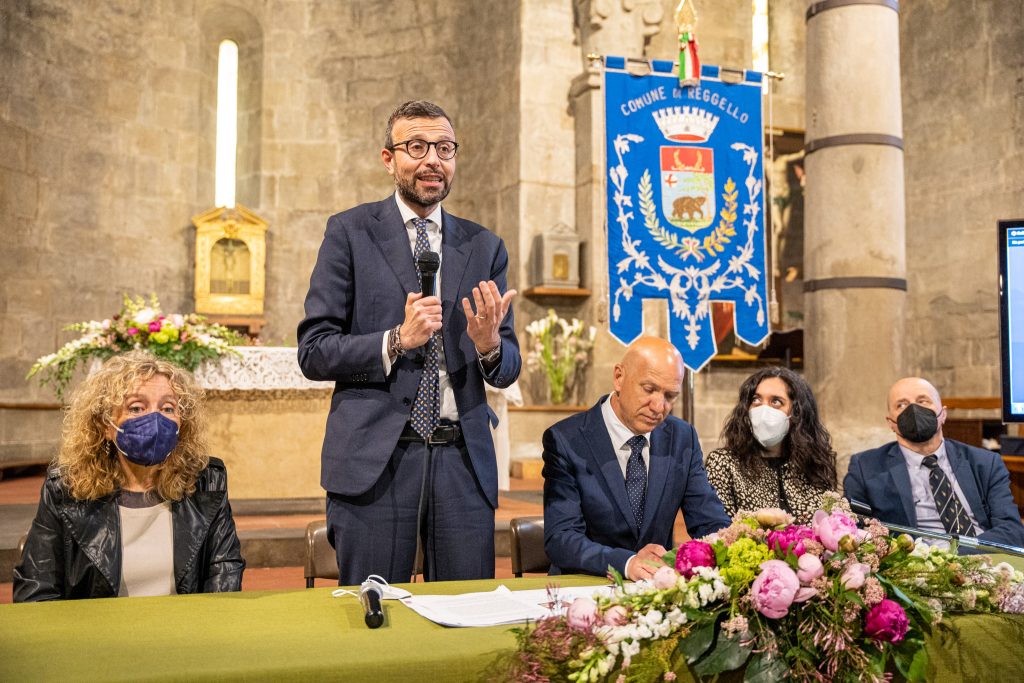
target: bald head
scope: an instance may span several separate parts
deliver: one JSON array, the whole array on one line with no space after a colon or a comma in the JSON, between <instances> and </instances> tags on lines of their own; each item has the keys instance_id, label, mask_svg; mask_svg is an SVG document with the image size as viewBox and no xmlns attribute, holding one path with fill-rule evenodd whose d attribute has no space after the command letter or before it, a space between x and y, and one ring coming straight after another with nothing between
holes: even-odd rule
<instances>
[{"instance_id":1,"label":"bald head","mask_svg":"<svg viewBox=\"0 0 1024 683\"><path fill-rule=\"evenodd\" d=\"M680 394L683 376L683 361L677 349L669 342L661 338L646 336L635 340L627 349L622 359L614 368L614 393L611 399L612 408L621 421L635 434L646 434L659 425L670 413L672 405Z\"/></svg>"},{"instance_id":2,"label":"bald head","mask_svg":"<svg viewBox=\"0 0 1024 683\"><path fill-rule=\"evenodd\" d=\"M919 403L926 399L932 406L941 407L941 399L938 391L931 383L921 377L907 377L899 380L890 387L887 402L887 406L891 416L894 411L897 416L909 403Z\"/></svg>"},{"instance_id":3,"label":"bald head","mask_svg":"<svg viewBox=\"0 0 1024 683\"><path fill-rule=\"evenodd\" d=\"M658 337L644 336L639 338L629 345L620 362L627 369L638 368L645 364L655 367L667 373L678 373L681 379L683 364L682 357L673 344Z\"/></svg>"}]
</instances>

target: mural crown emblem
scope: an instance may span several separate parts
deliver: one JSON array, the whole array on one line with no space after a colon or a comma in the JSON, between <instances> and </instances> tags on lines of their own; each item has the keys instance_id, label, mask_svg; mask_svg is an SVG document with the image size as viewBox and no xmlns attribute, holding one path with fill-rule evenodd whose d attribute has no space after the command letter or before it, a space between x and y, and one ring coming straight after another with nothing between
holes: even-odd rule
<instances>
[{"instance_id":1,"label":"mural crown emblem","mask_svg":"<svg viewBox=\"0 0 1024 683\"><path fill-rule=\"evenodd\" d=\"M700 108L688 106L674 106L664 108L654 112L653 117L657 125L665 137L670 140L686 142L706 142L713 132L719 121L719 116L713 114Z\"/></svg>"}]
</instances>

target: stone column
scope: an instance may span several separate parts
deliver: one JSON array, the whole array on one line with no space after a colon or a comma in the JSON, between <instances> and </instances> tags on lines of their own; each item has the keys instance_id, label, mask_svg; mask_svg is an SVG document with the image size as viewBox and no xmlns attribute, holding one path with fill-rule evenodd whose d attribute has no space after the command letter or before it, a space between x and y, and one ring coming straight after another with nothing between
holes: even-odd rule
<instances>
[{"instance_id":1,"label":"stone column","mask_svg":"<svg viewBox=\"0 0 1024 683\"><path fill-rule=\"evenodd\" d=\"M589 401L609 391L613 366L624 350L620 343L608 334L606 199L604 192L605 175L604 142L605 135L603 77L600 62L588 59L589 54L622 56L627 58L646 59L645 49L651 37L658 33L665 12L660 0L574 0L575 28L581 52L582 71L573 81L569 94L570 107L575 121L575 207L577 230L585 245L581 261L584 280L581 286L591 289L593 293L580 316L593 323L599 330L588 387ZM667 335L667 310L661 301L645 305L645 333Z\"/></svg>"},{"instance_id":2,"label":"stone column","mask_svg":"<svg viewBox=\"0 0 1024 683\"><path fill-rule=\"evenodd\" d=\"M862 0L856 5L829 0L808 2L806 56L805 315L805 369L839 456L840 484L852 453L892 439L884 419L887 388L904 372L903 347L906 290L904 188L897 0Z\"/></svg>"}]
</instances>

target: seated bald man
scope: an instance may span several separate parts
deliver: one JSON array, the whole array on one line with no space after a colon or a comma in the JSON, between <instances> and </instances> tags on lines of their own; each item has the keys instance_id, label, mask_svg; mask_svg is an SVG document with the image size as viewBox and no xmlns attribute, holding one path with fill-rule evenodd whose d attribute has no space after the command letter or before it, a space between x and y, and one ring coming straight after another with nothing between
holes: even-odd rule
<instances>
[{"instance_id":1,"label":"seated bald man","mask_svg":"<svg viewBox=\"0 0 1024 683\"><path fill-rule=\"evenodd\" d=\"M879 521L912 526L927 530L965 535L1015 546L1024 546L1024 528L1010 490L1008 472L998 454L945 438L941 430L947 415L937 389L925 379L910 377L897 381L889 391L886 419L897 440L878 448L853 455L844 482L844 493L848 499L867 503Z\"/></svg>"},{"instance_id":2,"label":"seated bald man","mask_svg":"<svg viewBox=\"0 0 1024 683\"><path fill-rule=\"evenodd\" d=\"M708 481L695 428L668 413L681 392L683 373L682 357L671 343L655 337L642 337L630 345L622 359L614 368L613 393L601 399L593 408L555 424L543 434L545 550L552 563L551 574L578 573L605 575L610 566L632 581L651 577L662 564L661 556L674 545L673 526L677 512L682 508L688 531L695 539L731 524L718 497Z\"/></svg>"}]
</instances>

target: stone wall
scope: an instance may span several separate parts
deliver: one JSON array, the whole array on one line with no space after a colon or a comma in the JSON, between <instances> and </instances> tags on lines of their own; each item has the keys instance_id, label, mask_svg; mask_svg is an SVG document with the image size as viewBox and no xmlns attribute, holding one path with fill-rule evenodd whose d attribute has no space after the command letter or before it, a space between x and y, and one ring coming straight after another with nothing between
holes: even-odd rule
<instances>
[{"instance_id":1,"label":"stone wall","mask_svg":"<svg viewBox=\"0 0 1024 683\"><path fill-rule=\"evenodd\" d=\"M908 298L906 353L908 372L928 376L945 396L996 396L1000 395L997 293L997 219L1024 217L1024 49L1024 4L1021 0L901 3L901 50L906 176Z\"/></svg>"}]
</instances>

